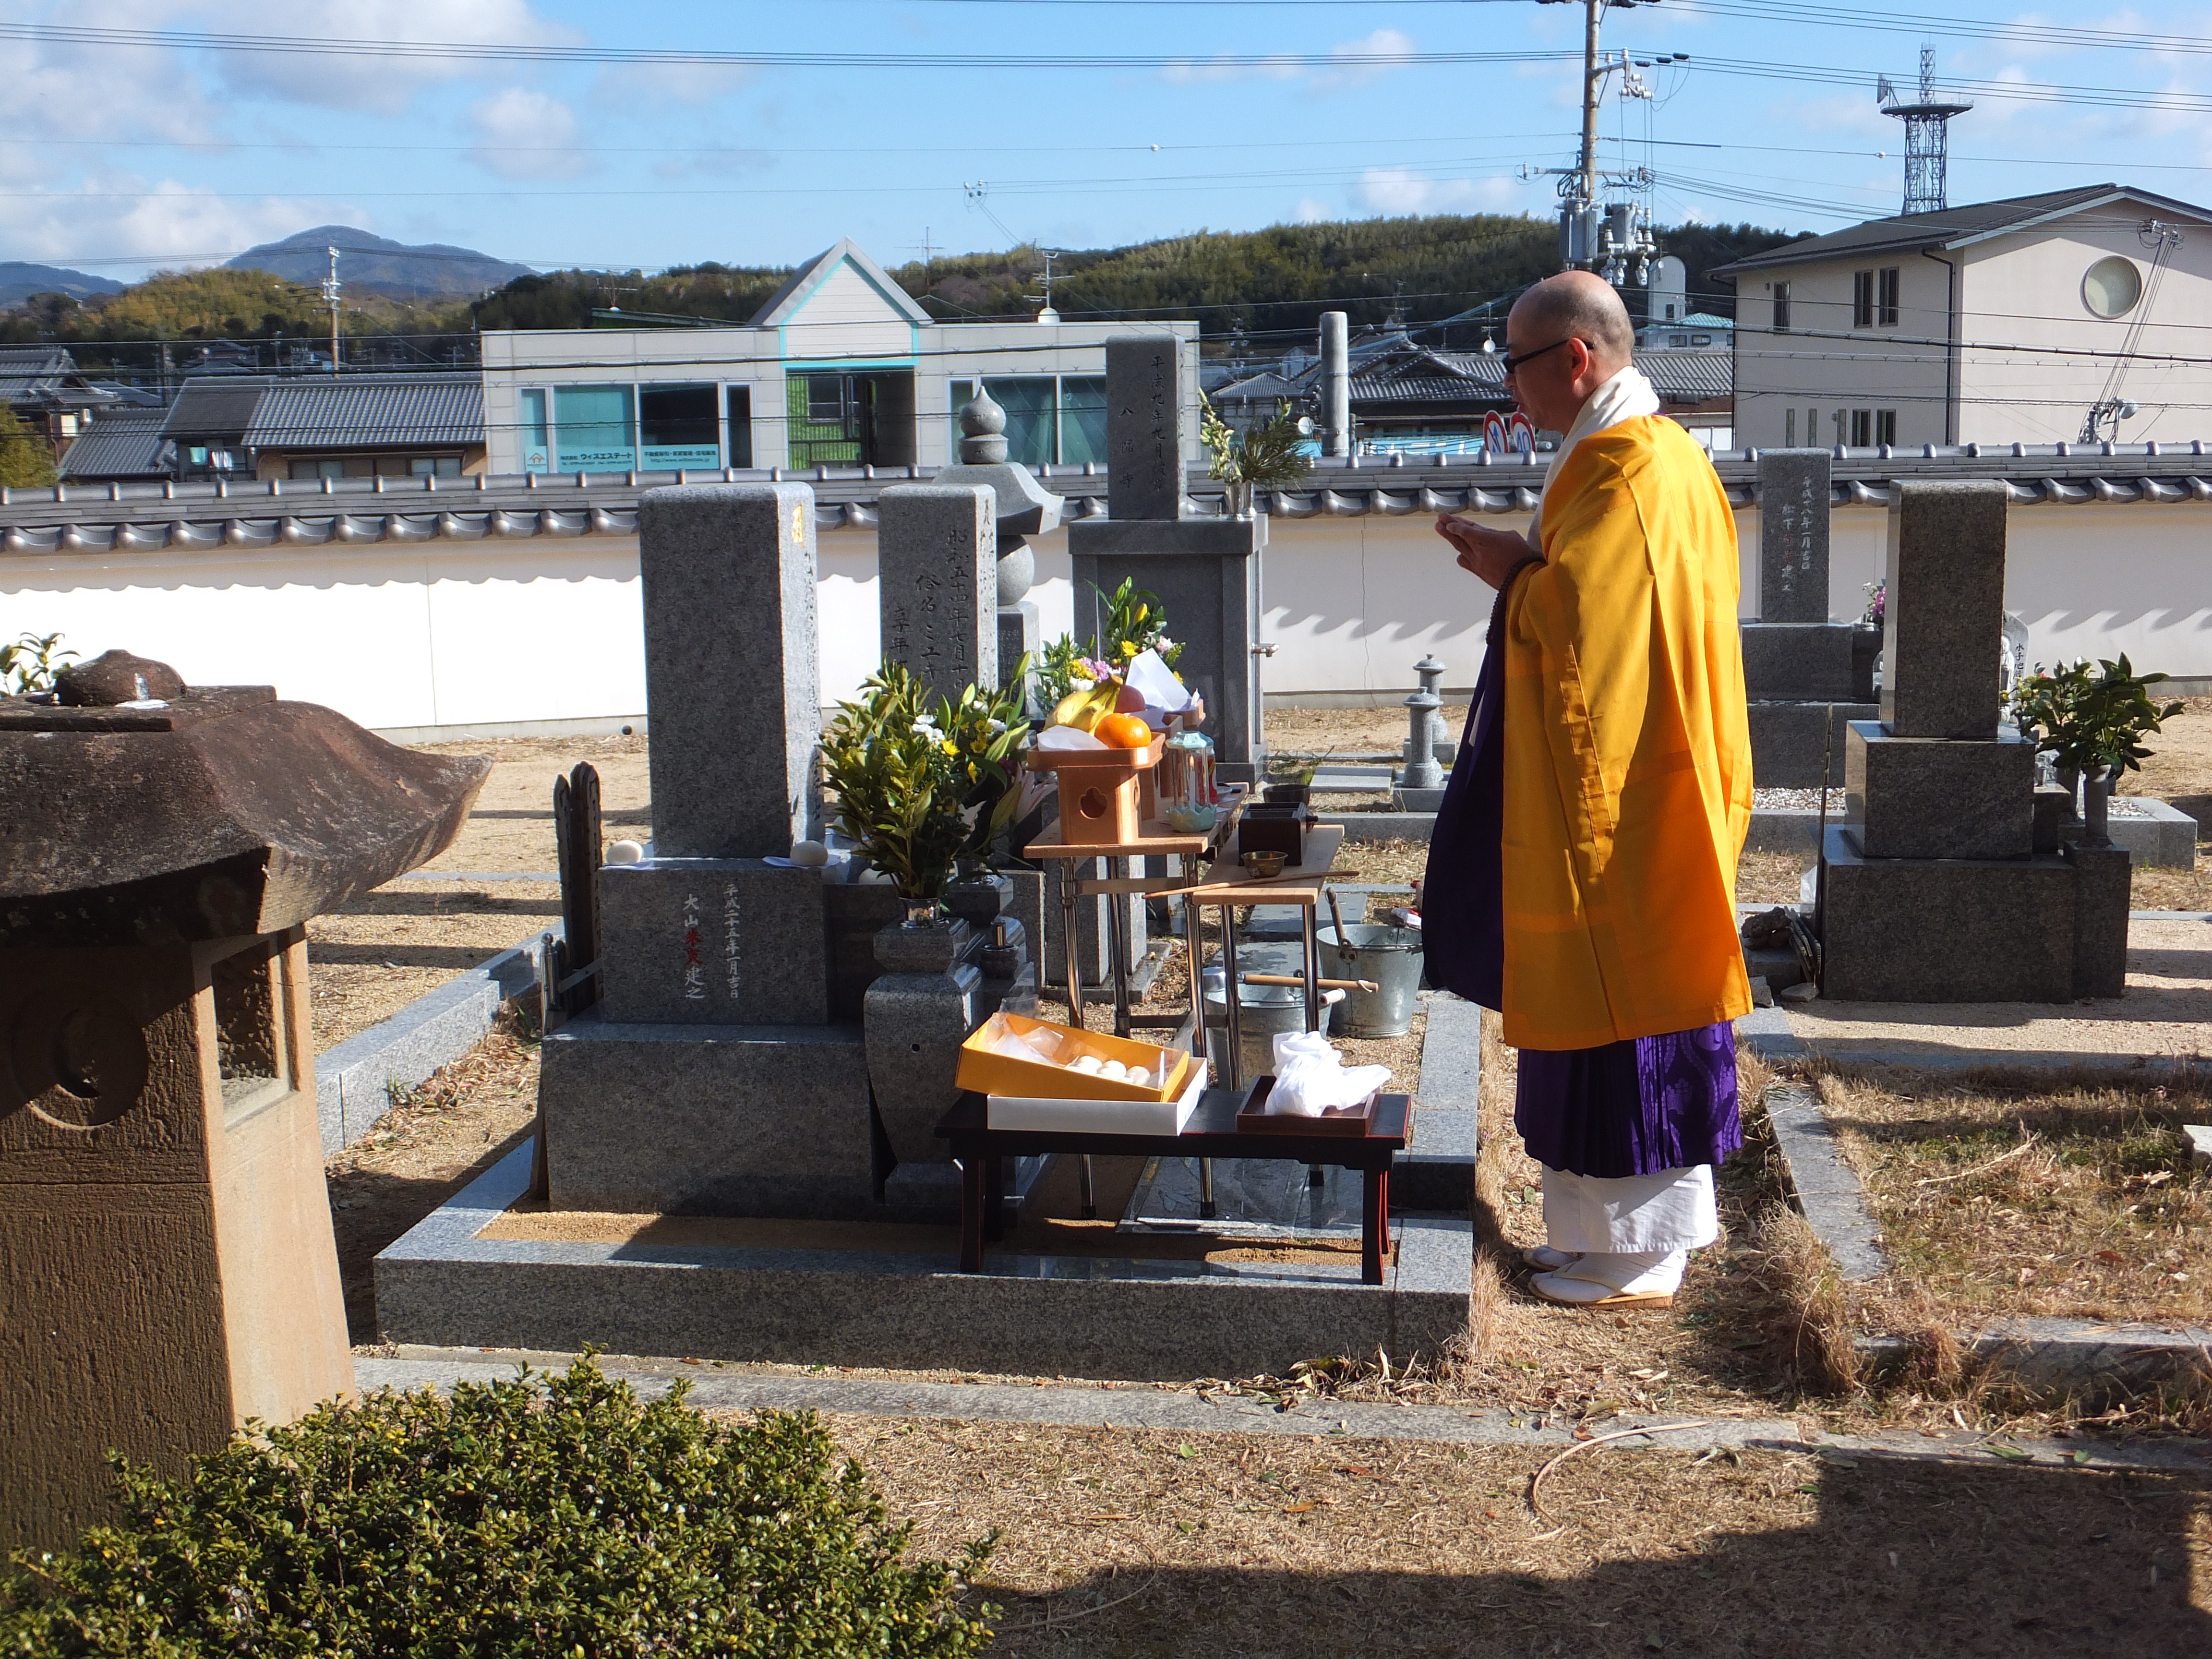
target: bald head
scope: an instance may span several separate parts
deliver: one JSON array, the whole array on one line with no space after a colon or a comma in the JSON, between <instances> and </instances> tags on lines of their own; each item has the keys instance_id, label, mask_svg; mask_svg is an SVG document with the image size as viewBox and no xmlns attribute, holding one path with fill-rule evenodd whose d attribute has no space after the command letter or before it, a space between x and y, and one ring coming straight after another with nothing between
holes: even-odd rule
<instances>
[{"instance_id":1,"label":"bald head","mask_svg":"<svg viewBox=\"0 0 2212 1659\"><path fill-rule=\"evenodd\" d=\"M1635 333L1626 307L1613 286L1594 273L1575 270L1545 278L1525 291L1513 307L1508 329L1516 343L1524 340L1537 343L1572 336L1589 345L1593 362L1607 377L1632 363Z\"/></svg>"}]
</instances>

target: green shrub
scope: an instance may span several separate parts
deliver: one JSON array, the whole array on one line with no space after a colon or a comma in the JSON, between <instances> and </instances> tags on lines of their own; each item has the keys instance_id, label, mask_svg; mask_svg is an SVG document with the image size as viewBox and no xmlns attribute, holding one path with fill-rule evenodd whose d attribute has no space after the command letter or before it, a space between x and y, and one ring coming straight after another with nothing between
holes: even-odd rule
<instances>
[{"instance_id":1,"label":"green shrub","mask_svg":"<svg viewBox=\"0 0 2212 1659\"><path fill-rule=\"evenodd\" d=\"M856 1463L833 1473L834 1446L812 1416L767 1413L739 1427L714 1425L684 1403L681 1384L664 1401L646 1405L586 1358L564 1372L456 1388L449 1404L426 1390L321 1407L294 1426L243 1433L175 1482L117 1459L124 1520L88 1531L75 1558L18 1554L0 1590L0 1654L198 1659L207 1655L612 1658L616 1656L952 1656L978 1652L991 1632L952 1601L991 1541L971 1546L964 1565L901 1560L908 1529L890 1525Z\"/></svg>"}]
</instances>

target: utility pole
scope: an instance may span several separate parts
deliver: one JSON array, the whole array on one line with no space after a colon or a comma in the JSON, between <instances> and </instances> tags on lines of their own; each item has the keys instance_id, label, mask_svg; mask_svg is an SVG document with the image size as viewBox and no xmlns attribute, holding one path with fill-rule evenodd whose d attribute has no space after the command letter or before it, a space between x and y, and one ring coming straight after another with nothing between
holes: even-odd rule
<instances>
[{"instance_id":1,"label":"utility pole","mask_svg":"<svg viewBox=\"0 0 2212 1659\"><path fill-rule=\"evenodd\" d=\"M1598 198L1597 155L1597 118L1604 72L1600 64L1601 19L1607 0L1585 0L1586 19L1581 141L1578 170L1580 177L1580 204L1586 208L1595 204Z\"/></svg>"},{"instance_id":2,"label":"utility pole","mask_svg":"<svg viewBox=\"0 0 2212 1659\"><path fill-rule=\"evenodd\" d=\"M1657 250L1650 233L1649 206L1632 198L1600 205L1601 187L1621 187L1631 192L1649 190L1652 179L1645 168L1609 174L1601 172L1596 120L1607 80L1617 69L1622 75L1625 97L1650 99L1653 94L1636 71L1658 64L1686 63L1686 54L1665 54L1647 61L1621 51L1616 61L1607 61L1601 51L1601 21L1606 9L1626 9L1658 0L1580 0L1585 12L1581 143L1574 168L1541 170L1560 179L1560 254L1563 270L1598 269L1616 287L1631 279L1639 285L1648 284L1650 261ZM1539 0L1539 3L1570 3L1572 0Z\"/></svg>"},{"instance_id":3,"label":"utility pole","mask_svg":"<svg viewBox=\"0 0 2212 1659\"><path fill-rule=\"evenodd\" d=\"M331 371L334 374L340 370L340 283L337 273L339 251L334 245L326 248L329 262L328 274L320 290L331 311Z\"/></svg>"}]
</instances>

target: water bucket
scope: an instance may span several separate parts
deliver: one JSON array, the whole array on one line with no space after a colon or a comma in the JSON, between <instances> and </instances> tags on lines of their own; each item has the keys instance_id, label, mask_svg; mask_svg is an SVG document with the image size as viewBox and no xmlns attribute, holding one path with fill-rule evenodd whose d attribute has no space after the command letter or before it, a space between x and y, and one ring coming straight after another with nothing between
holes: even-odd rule
<instances>
[{"instance_id":1,"label":"water bucket","mask_svg":"<svg viewBox=\"0 0 2212 1659\"><path fill-rule=\"evenodd\" d=\"M1407 1035L1423 975L1424 935L1419 930L1375 924L1346 924L1343 943L1334 926L1319 929L1322 975L1330 979L1366 981L1377 985L1375 991L1348 989L1334 1016L1334 1034L1348 1037L1393 1037Z\"/></svg>"},{"instance_id":2,"label":"water bucket","mask_svg":"<svg viewBox=\"0 0 2212 1659\"><path fill-rule=\"evenodd\" d=\"M1241 985L1239 1022L1240 1076L1245 1084L1274 1070L1273 1039L1277 1033L1304 1031L1306 1028L1304 991L1298 986ZM1225 994L1218 985L1207 987L1206 996L1206 1052L1218 1086L1225 1086L1228 1079ZM1323 1030L1327 1030L1329 1009L1322 1009Z\"/></svg>"}]
</instances>

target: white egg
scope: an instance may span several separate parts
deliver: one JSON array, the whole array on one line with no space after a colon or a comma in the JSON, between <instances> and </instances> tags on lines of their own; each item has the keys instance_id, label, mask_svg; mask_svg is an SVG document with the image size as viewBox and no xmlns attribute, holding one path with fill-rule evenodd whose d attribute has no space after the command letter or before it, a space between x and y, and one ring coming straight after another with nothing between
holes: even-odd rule
<instances>
[{"instance_id":1,"label":"white egg","mask_svg":"<svg viewBox=\"0 0 2212 1659\"><path fill-rule=\"evenodd\" d=\"M1098 1056L1085 1054L1074 1062L1073 1069L1084 1074L1097 1074L1103 1070L1103 1062Z\"/></svg>"},{"instance_id":2,"label":"white egg","mask_svg":"<svg viewBox=\"0 0 2212 1659\"><path fill-rule=\"evenodd\" d=\"M804 867L820 867L829 863L829 851L823 843L811 840L801 840L794 842L789 857L793 864Z\"/></svg>"},{"instance_id":3,"label":"white egg","mask_svg":"<svg viewBox=\"0 0 2212 1659\"><path fill-rule=\"evenodd\" d=\"M1127 1076L1127 1066L1119 1060L1109 1060L1100 1068L1099 1076L1107 1080L1124 1080Z\"/></svg>"},{"instance_id":4,"label":"white egg","mask_svg":"<svg viewBox=\"0 0 2212 1659\"><path fill-rule=\"evenodd\" d=\"M1126 1079L1128 1083L1139 1087L1151 1087L1152 1080L1148 1069L1143 1066L1129 1067Z\"/></svg>"},{"instance_id":5,"label":"white egg","mask_svg":"<svg viewBox=\"0 0 2212 1659\"><path fill-rule=\"evenodd\" d=\"M605 857L607 864L618 866L633 865L641 862L645 857L642 844L635 840L624 839L613 842L607 846Z\"/></svg>"}]
</instances>

